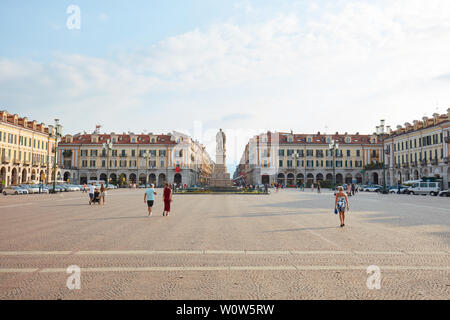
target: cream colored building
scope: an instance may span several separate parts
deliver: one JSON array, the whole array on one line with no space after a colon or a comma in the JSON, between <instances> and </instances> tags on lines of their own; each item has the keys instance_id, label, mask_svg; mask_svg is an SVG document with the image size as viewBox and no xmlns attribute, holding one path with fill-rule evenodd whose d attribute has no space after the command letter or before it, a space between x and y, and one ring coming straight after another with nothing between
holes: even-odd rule
<instances>
[{"instance_id":1,"label":"cream colored building","mask_svg":"<svg viewBox=\"0 0 450 320\"><path fill-rule=\"evenodd\" d=\"M55 140L53 126L45 126L44 124L29 120L25 117L20 117L16 114L10 114L6 111L0 111L0 181L5 188L11 185L35 183L39 183L42 177L46 183L52 182L54 158L53 152Z\"/></svg>"},{"instance_id":2,"label":"cream colored building","mask_svg":"<svg viewBox=\"0 0 450 320\"><path fill-rule=\"evenodd\" d=\"M397 126L397 130L391 132L390 136L385 139L385 148L387 156L386 164L389 166L388 179L392 185L410 180L415 180L427 177L442 179L444 188L450 188L449 179L450 175L448 161L449 163L450 123L450 109L448 109L446 114L440 114L435 113L431 118L425 117L421 120L416 120L412 123L405 123L404 126Z\"/></svg>"},{"instance_id":3,"label":"cream colored building","mask_svg":"<svg viewBox=\"0 0 450 320\"><path fill-rule=\"evenodd\" d=\"M292 133L268 132L252 138L246 146L239 165L234 176L236 181L240 175L247 184L263 184L280 183L289 186L316 183L320 181L333 181L333 162L337 183L351 182L364 183L382 183L381 170L372 170L369 176L365 175L364 167L368 165L382 162L381 143L376 135L346 134L324 134L319 132L315 134L298 134ZM339 145L335 155L329 148L329 144L333 141Z\"/></svg>"},{"instance_id":4,"label":"cream colored building","mask_svg":"<svg viewBox=\"0 0 450 320\"><path fill-rule=\"evenodd\" d=\"M89 181L107 181L113 182L124 178L126 183L142 183L149 182L161 187L164 182L190 185L198 185L206 181L211 171L212 162L203 145L184 134L176 132L165 134L140 134L128 133L118 134L114 133L106 134L95 132L91 134L64 135L59 147L63 179L79 183L85 183ZM112 143L112 148L109 152L102 146L109 141Z\"/></svg>"}]
</instances>

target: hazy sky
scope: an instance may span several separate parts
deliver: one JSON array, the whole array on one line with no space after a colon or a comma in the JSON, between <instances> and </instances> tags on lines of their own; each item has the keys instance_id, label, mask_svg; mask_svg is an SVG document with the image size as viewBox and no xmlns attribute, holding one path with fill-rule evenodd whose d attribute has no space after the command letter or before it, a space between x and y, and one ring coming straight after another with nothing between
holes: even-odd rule
<instances>
[{"instance_id":1,"label":"hazy sky","mask_svg":"<svg viewBox=\"0 0 450 320\"><path fill-rule=\"evenodd\" d=\"M91 132L100 123L103 131L119 133L123 131L165 133L175 130L193 135L206 144L212 156L215 149L214 135L220 127L227 133L229 171L234 171L232 164L238 161L249 136L269 129L273 130L303 132L349 132L372 133L381 118L394 127L437 112L444 113L450 105L450 0L310 1L255 0L251 1L216 0L140 1L83 0L61 1L19 1L1 0L0 7L0 108L47 123L59 117L66 133ZM67 29L66 22L70 15L66 11L70 4L80 7L80 29Z\"/></svg>"}]
</instances>

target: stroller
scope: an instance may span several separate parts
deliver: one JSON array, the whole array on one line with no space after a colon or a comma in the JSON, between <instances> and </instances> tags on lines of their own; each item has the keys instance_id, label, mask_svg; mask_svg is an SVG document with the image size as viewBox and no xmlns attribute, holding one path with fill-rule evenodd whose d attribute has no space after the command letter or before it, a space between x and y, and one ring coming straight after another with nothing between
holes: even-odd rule
<instances>
[{"instance_id":1,"label":"stroller","mask_svg":"<svg viewBox=\"0 0 450 320\"><path fill-rule=\"evenodd\" d=\"M100 204L100 192L97 190L95 190L93 199L91 203L91 204L95 204L96 203Z\"/></svg>"}]
</instances>

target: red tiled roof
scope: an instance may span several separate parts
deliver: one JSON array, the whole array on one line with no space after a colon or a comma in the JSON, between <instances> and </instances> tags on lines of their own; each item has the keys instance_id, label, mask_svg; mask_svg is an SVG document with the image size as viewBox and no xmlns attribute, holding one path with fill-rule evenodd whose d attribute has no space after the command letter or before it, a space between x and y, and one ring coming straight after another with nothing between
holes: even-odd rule
<instances>
[{"instance_id":1,"label":"red tiled roof","mask_svg":"<svg viewBox=\"0 0 450 320\"><path fill-rule=\"evenodd\" d=\"M176 144L176 141L171 141L169 135L153 135L156 137L156 141L152 143L149 135L142 135L138 134L133 136L136 138L136 142L131 142L131 136L128 134L117 134L113 136L117 139L116 140L115 144L130 144L134 145L153 144L165 144L172 145ZM100 145L108 141L108 139L112 141L111 134L97 134L98 142L92 142L92 134L84 134L82 135L73 136L73 142L66 142L66 137L63 137L60 144L98 144Z\"/></svg>"}]
</instances>

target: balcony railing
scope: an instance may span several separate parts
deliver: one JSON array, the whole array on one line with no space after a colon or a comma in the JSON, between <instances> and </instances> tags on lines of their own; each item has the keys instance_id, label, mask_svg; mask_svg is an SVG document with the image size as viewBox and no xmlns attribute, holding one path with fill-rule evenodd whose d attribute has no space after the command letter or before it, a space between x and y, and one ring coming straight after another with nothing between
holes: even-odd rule
<instances>
[{"instance_id":1,"label":"balcony railing","mask_svg":"<svg viewBox=\"0 0 450 320\"><path fill-rule=\"evenodd\" d=\"M449 157L444 157L443 160L444 163L447 164L449 163Z\"/></svg>"},{"instance_id":2,"label":"balcony railing","mask_svg":"<svg viewBox=\"0 0 450 320\"><path fill-rule=\"evenodd\" d=\"M2 161L2 163L9 163L11 160L10 156L3 155L1 159Z\"/></svg>"}]
</instances>

